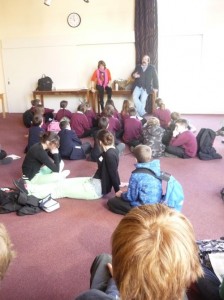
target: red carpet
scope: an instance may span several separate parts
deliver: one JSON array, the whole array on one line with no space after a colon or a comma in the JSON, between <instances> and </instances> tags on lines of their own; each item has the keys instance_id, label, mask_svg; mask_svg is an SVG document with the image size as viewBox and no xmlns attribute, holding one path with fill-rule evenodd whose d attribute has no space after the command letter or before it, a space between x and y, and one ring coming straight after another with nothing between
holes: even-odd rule
<instances>
[{"instance_id":1,"label":"red carpet","mask_svg":"<svg viewBox=\"0 0 224 300\"><path fill-rule=\"evenodd\" d=\"M32 300L36 299L47 300L64 300L72 299L82 291L88 288L89 282L89 267L95 255L104 252L110 252L110 236L122 216L110 213L105 206L107 200L112 194L103 199L94 201L87 201L67 199L60 199L61 208L57 211L50 213L42 213L31 216L18 217L13 213L6 215L0 215L0 222L4 223L9 230L17 256L10 266L6 276L1 284L0 299L9 300ZM198 239L217 238L224 235L224 202L220 199L219 191L224 185L223 175L224 167L224 160L201 161L197 158L186 160L174 158L161 158L161 168L173 174L182 184L185 192L185 200L183 212L192 222ZM1 175L0 187L13 186L11 179L21 177L21 166L24 156L23 151L26 145L25 135L28 131L22 126L21 114L9 114L5 120L0 117L0 143L7 153L20 155L21 159L15 160L9 165L0 165ZM84 161L65 161L66 168L71 170L70 177L79 176L90 176L96 171L96 163ZM210 128L216 130L221 127L222 116L194 115L189 117L198 130L202 127ZM121 157L119 169L121 181L128 181L135 160L127 148L125 154ZM221 142L221 138L217 137L214 145L218 153L224 156L224 146Z\"/></svg>"}]
</instances>

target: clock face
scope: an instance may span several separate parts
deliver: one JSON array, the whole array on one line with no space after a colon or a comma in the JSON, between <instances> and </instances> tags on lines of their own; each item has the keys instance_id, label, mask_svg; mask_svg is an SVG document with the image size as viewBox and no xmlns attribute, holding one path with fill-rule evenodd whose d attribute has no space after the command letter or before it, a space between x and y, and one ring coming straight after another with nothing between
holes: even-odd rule
<instances>
[{"instance_id":1,"label":"clock face","mask_svg":"<svg viewBox=\"0 0 224 300\"><path fill-rule=\"evenodd\" d=\"M70 13L67 18L67 21L69 25L70 26L74 28L79 26L81 22L81 18L79 14L75 13Z\"/></svg>"}]
</instances>

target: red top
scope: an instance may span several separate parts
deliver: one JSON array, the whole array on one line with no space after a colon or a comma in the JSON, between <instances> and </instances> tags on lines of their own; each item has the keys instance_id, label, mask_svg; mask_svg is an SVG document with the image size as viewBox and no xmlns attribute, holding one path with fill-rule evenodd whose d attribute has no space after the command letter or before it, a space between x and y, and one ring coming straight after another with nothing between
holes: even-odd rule
<instances>
[{"instance_id":1,"label":"red top","mask_svg":"<svg viewBox=\"0 0 224 300\"><path fill-rule=\"evenodd\" d=\"M91 81L95 81L98 85L100 83L97 83L98 79L97 76L97 72L98 70L99 69L95 70L91 78ZM107 78L108 82L106 82L106 86L110 80L111 82L111 74L109 70L110 69L105 69L105 70L107 73ZM101 78L101 81L104 82L104 78Z\"/></svg>"}]
</instances>

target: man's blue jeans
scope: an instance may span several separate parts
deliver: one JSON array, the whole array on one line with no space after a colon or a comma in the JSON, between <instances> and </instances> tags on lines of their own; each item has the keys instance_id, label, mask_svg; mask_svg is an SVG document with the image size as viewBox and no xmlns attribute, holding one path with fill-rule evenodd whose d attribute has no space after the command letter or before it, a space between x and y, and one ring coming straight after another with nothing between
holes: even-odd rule
<instances>
[{"instance_id":1,"label":"man's blue jeans","mask_svg":"<svg viewBox=\"0 0 224 300\"><path fill-rule=\"evenodd\" d=\"M141 87L136 86L134 90L132 95L133 97L133 99L137 112L139 116L143 116L146 112L145 109L146 101L148 97L148 94L146 90Z\"/></svg>"}]
</instances>

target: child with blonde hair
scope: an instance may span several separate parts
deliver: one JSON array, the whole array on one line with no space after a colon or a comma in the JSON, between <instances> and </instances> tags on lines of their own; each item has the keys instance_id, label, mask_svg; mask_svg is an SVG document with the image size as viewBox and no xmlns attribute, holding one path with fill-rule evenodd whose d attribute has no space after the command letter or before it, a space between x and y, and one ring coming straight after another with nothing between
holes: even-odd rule
<instances>
[{"instance_id":1,"label":"child with blonde hair","mask_svg":"<svg viewBox=\"0 0 224 300\"><path fill-rule=\"evenodd\" d=\"M141 169L138 171L141 171L143 168L149 170L148 172L136 172L132 172L129 182L127 191L123 192L122 191L113 198L109 199L107 203L109 210L115 213L124 215L129 212L132 208L136 206L140 206L146 204L152 204L159 203L162 198L162 182L156 178L150 173L150 170L158 176L160 176L161 171L160 168L160 161L157 159L152 160L152 152L150 147L146 145L139 145L134 148L133 153L137 161L136 165L135 163L136 170Z\"/></svg>"},{"instance_id":2,"label":"child with blonde hair","mask_svg":"<svg viewBox=\"0 0 224 300\"><path fill-rule=\"evenodd\" d=\"M15 255L15 253L12 248L13 248L10 238L10 237L5 227L1 222L0 224L0 280L4 280L3 279L8 268L11 262Z\"/></svg>"}]
</instances>

